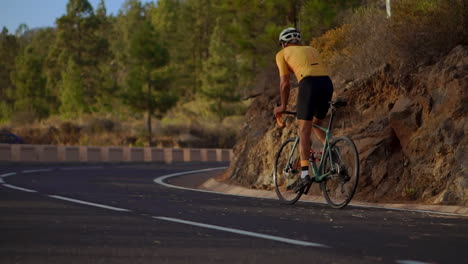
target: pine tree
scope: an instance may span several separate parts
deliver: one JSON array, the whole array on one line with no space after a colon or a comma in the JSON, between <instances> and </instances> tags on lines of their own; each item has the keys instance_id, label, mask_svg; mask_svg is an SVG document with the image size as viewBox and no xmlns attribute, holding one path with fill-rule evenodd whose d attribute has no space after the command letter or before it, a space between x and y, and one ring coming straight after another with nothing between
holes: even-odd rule
<instances>
[{"instance_id":1,"label":"pine tree","mask_svg":"<svg viewBox=\"0 0 468 264\"><path fill-rule=\"evenodd\" d=\"M69 102L63 100L72 98L62 95L74 93L68 90L74 87L80 90L75 93L83 96L79 101L87 106L79 109L87 112L94 111L99 111L101 98L109 95L108 91L110 87L103 87L102 85L109 82L103 80L108 72L100 72L106 67L101 67L101 64L108 63L110 59L109 44L103 33L105 29L102 27L106 24L105 6L102 1L98 9L99 14L95 15L94 11L90 3L86 0L69 0L67 7L67 13L63 16L57 19L57 36L55 44L49 55L47 63L48 88L54 91L59 95L63 107L60 108L62 113L68 109L74 109L74 107L68 107ZM63 79L63 69L69 70L69 64L70 60L74 62L73 70L80 72L81 77L80 84L83 86L78 88L76 85L62 86L66 83Z\"/></svg>"},{"instance_id":2,"label":"pine tree","mask_svg":"<svg viewBox=\"0 0 468 264\"><path fill-rule=\"evenodd\" d=\"M84 112L88 111L88 105L85 100L84 96L82 74L80 67L75 62L73 58L69 58L66 71L62 73L62 79L60 95L60 102L67 102L62 104L60 107L60 112L67 117L74 118L78 116Z\"/></svg>"},{"instance_id":3,"label":"pine tree","mask_svg":"<svg viewBox=\"0 0 468 264\"><path fill-rule=\"evenodd\" d=\"M16 70L12 74L12 79L16 87L14 95L15 99L14 107L15 111L26 112L37 118L46 118L49 114L49 104L48 100L49 96L45 87L46 83L46 79L42 71L44 59L35 51L33 47L28 46L23 53L16 58Z\"/></svg>"},{"instance_id":4,"label":"pine tree","mask_svg":"<svg viewBox=\"0 0 468 264\"><path fill-rule=\"evenodd\" d=\"M186 39L192 37L193 33L193 26L188 22L193 14L185 13L185 9L186 4L179 0L159 0L157 4L151 11L151 22L158 34L163 45L168 49L170 57L170 62L167 68L171 73L178 73L172 80L170 84L170 89L180 94L184 94L187 97L193 96L195 89L194 63L192 59L192 45L194 44Z\"/></svg>"},{"instance_id":5,"label":"pine tree","mask_svg":"<svg viewBox=\"0 0 468 264\"><path fill-rule=\"evenodd\" d=\"M107 18L107 10L104 0L100 0L100 1L97 8L96 9L96 16L100 17L101 18Z\"/></svg>"},{"instance_id":6,"label":"pine tree","mask_svg":"<svg viewBox=\"0 0 468 264\"><path fill-rule=\"evenodd\" d=\"M129 73L129 64L131 63L130 46L130 39L135 30L138 29L139 25L144 22L145 18L142 14L144 14L144 9L139 0L126 0L119 12L119 14L116 18L112 26L110 41L110 45L113 56L113 60L111 64L115 66L116 79L118 84L122 86L126 86L126 80Z\"/></svg>"},{"instance_id":7,"label":"pine tree","mask_svg":"<svg viewBox=\"0 0 468 264\"><path fill-rule=\"evenodd\" d=\"M115 110L116 101L118 100L118 96L114 96L118 93L119 86L117 82L118 78L117 64L114 59L115 57L111 49L111 40L115 35L113 24L114 18L107 16L107 9L104 0L101 0L99 3L95 13L98 26L95 34L98 35L96 49L99 55L99 60L96 66L96 83L94 112L101 111L110 112Z\"/></svg>"},{"instance_id":8,"label":"pine tree","mask_svg":"<svg viewBox=\"0 0 468 264\"><path fill-rule=\"evenodd\" d=\"M43 29L38 29L33 31L32 38L26 49L30 48L32 51L31 57L34 57L34 60L40 62L40 66L38 62L39 69L41 78L43 78L45 83L43 87L39 86L40 90L44 89L41 93L41 105L41 109L38 113L38 118L45 118L49 115L58 113L59 101L58 94L52 90L48 88L47 83L47 79L46 64L49 52L55 41L56 36L55 29L51 28L45 28ZM35 75L35 71L31 70L30 73ZM39 74L34 77L27 77L30 78L38 78ZM19 69L17 65L17 72Z\"/></svg>"},{"instance_id":9,"label":"pine tree","mask_svg":"<svg viewBox=\"0 0 468 264\"><path fill-rule=\"evenodd\" d=\"M191 95L195 94L199 92L201 85L201 80L203 73L203 61L207 59L208 55L208 49L211 33L213 29L216 14L214 8L213 0L187 0L182 10L182 17L185 18L181 21L185 39L184 43L190 51L189 57L186 58L187 67L184 71L192 73L191 79L192 87Z\"/></svg>"},{"instance_id":10,"label":"pine tree","mask_svg":"<svg viewBox=\"0 0 468 264\"><path fill-rule=\"evenodd\" d=\"M148 140L151 147L152 143L152 116L160 117L176 103L177 97L168 87L168 82L164 75L163 67L169 62L169 55L167 50L162 46L158 35L149 21L145 21L136 27L130 37L129 50L130 59L129 62L129 73L127 77L127 89L122 95L123 102L131 107L134 111L147 113Z\"/></svg>"},{"instance_id":11,"label":"pine tree","mask_svg":"<svg viewBox=\"0 0 468 264\"><path fill-rule=\"evenodd\" d=\"M15 100L14 95L14 85L10 77L12 71L13 73L15 66L15 58L19 51L19 45L17 39L14 35L10 35L7 28L4 26L0 34L0 120L6 120L10 118L12 113L12 108Z\"/></svg>"},{"instance_id":12,"label":"pine tree","mask_svg":"<svg viewBox=\"0 0 468 264\"><path fill-rule=\"evenodd\" d=\"M209 57L203 64L202 86L201 90L203 95L207 97L212 103L212 109L220 118L225 116L222 105L224 102L235 102L239 100L236 92L237 84L236 57L232 50L226 43L226 37L221 28L220 19L218 19L210 40L209 51Z\"/></svg>"}]
</instances>

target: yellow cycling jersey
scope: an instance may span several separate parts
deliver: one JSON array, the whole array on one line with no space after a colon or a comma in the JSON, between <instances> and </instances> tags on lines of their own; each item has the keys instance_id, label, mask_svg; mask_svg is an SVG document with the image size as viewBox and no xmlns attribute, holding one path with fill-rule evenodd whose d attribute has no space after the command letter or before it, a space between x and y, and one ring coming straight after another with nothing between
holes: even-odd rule
<instances>
[{"instance_id":1,"label":"yellow cycling jersey","mask_svg":"<svg viewBox=\"0 0 468 264\"><path fill-rule=\"evenodd\" d=\"M325 65L323 65L319 52L314 48L310 46L287 46L277 53L276 57L276 61L279 71L280 76L288 75L292 71L296 77L298 82L305 77L310 76L328 76L328 70Z\"/></svg>"}]
</instances>

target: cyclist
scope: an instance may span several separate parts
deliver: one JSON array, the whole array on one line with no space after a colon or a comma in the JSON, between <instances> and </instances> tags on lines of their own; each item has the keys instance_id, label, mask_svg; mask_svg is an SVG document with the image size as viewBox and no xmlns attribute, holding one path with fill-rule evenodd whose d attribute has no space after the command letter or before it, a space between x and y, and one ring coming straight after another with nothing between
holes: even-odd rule
<instances>
[{"instance_id":1,"label":"cyclist","mask_svg":"<svg viewBox=\"0 0 468 264\"><path fill-rule=\"evenodd\" d=\"M276 55L276 62L279 70L280 80L280 87L281 105L275 107L274 112L275 115L281 114L286 108L288 102L290 90L290 73L294 73L299 85L299 89L297 99L297 116L298 132L300 139L299 147L300 151L301 177L296 186L294 191L299 191L304 187L309 184L312 179L309 175L309 157L311 142L311 130L313 129L314 133L323 144L325 140L325 133L316 128L312 128L312 124L321 125L321 121L325 118L328 111L329 103L332 97L333 91L333 85L331 80L328 75L328 70L322 62L318 51L314 47L301 45L301 33L296 29L291 27L283 30L279 36L279 44L283 47Z\"/></svg>"}]
</instances>

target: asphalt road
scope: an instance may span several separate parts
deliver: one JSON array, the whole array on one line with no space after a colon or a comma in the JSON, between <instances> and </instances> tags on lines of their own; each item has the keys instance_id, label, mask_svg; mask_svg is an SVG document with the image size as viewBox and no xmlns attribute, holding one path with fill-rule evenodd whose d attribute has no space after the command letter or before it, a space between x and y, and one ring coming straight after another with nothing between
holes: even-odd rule
<instances>
[{"instance_id":1,"label":"asphalt road","mask_svg":"<svg viewBox=\"0 0 468 264\"><path fill-rule=\"evenodd\" d=\"M114 165L72 167L61 166L36 167L0 166L0 263L203 263L388 263L411 264L434 263L468 263L468 218L415 212L364 208L349 206L342 210L333 209L324 204L298 203L292 206L282 205L273 200L224 195L179 189L156 183L157 179L165 175L228 165L217 163L166 164L122 166ZM221 169L193 174L189 177L205 177L217 175ZM171 183L171 178L164 181Z\"/></svg>"}]
</instances>

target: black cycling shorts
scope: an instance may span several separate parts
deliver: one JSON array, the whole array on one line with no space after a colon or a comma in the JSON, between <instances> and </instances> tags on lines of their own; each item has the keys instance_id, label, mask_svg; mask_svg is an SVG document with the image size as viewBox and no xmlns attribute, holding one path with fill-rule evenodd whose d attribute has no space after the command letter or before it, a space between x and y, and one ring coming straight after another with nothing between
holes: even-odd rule
<instances>
[{"instance_id":1,"label":"black cycling shorts","mask_svg":"<svg viewBox=\"0 0 468 264\"><path fill-rule=\"evenodd\" d=\"M311 120L314 116L319 119L323 119L326 117L331 99L333 94L333 85L331 79L327 76L308 76L299 81L299 90L297 100L297 119L302 120Z\"/></svg>"}]
</instances>

